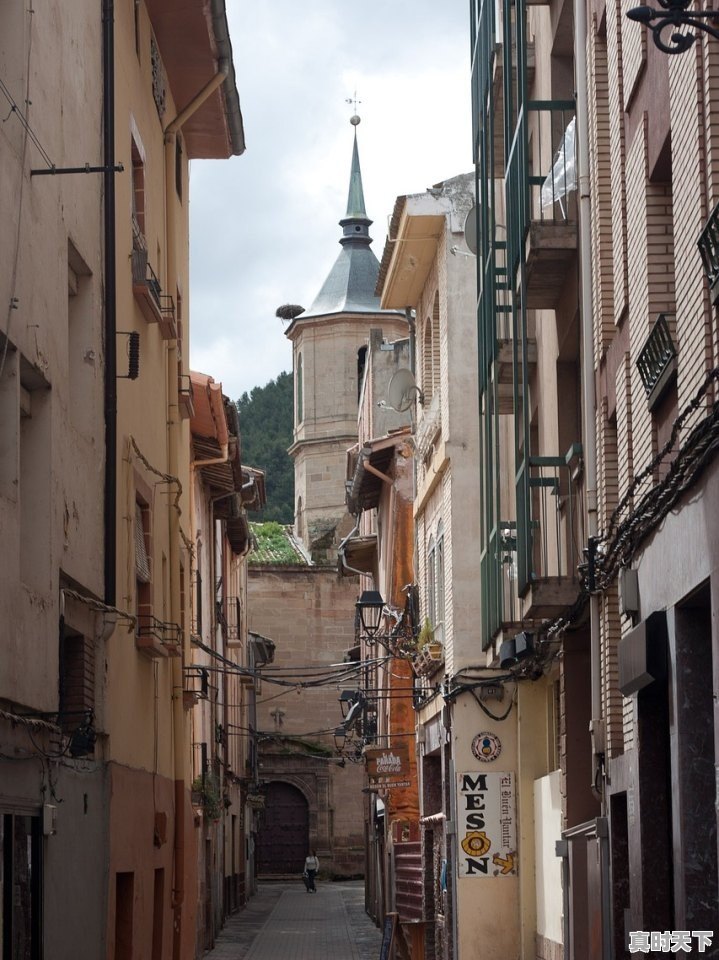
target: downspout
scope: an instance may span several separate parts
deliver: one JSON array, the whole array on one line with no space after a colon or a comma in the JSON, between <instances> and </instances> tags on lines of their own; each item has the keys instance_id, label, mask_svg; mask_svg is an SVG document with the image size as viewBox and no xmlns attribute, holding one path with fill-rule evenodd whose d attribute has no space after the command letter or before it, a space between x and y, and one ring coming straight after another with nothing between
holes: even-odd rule
<instances>
[{"instance_id":1,"label":"downspout","mask_svg":"<svg viewBox=\"0 0 719 960\"><path fill-rule=\"evenodd\" d=\"M183 685L182 664L190 659L189 650L185 648L186 640L183 636L183 657L172 659L173 737L175 796L174 848L175 872L172 898L173 914L173 959L180 960L182 953L183 929L183 906L185 898L185 851L186 777L190 767L186 730L187 724L182 695ZM177 259L175 237L176 226L175 163L176 136L181 127L224 81L229 72L229 62L226 58L218 63L218 71L181 112L165 127L165 200L166 282L175 284L177 276ZM168 386L168 451L169 473L179 477L179 454L181 423L179 416L177 364L177 339L169 342L167 352ZM178 512L171 503L169 520L170 584L171 618L173 623L181 623L180 554L180 518Z\"/></svg>"},{"instance_id":2,"label":"downspout","mask_svg":"<svg viewBox=\"0 0 719 960\"><path fill-rule=\"evenodd\" d=\"M104 245L104 342L105 364L104 399L105 440L104 515L104 599L107 605L114 606L116 597L117 427L116 281L115 192L114 77L114 0L102 0L103 107L103 139Z\"/></svg>"},{"instance_id":3,"label":"downspout","mask_svg":"<svg viewBox=\"0 0 719 960\"><path fill-rule=\"evenodd\" d=\"M587 70L586 53L587 27L586 0L574 0L575 45L575 65L579 210L580 311L581 319L583 415L586 489L587 529L591 570L594 560L590 553L594 550L598 529L597 506L596 402L596 384L595 380L591 259L591 203L589 165ZM601 668L599 599L590 583L590 653L591 675L591 710L590 731L592 755L592 790L604 814L603 766L605 749L601 697Z\"/></svg>"},{"instance_id":4,"label":"downspout","mask_svg":"<svg viewBox=\"0 0 719 960\"><path fill-rule=\"evenodd\" d=\"M199 467L201 468L205 466L219 464L227 462L229 458L229 443L220 444L221 448L221 452L219 456L214 458L192 460L190 465L192 472Z\"/></svg>"}]
</instances>

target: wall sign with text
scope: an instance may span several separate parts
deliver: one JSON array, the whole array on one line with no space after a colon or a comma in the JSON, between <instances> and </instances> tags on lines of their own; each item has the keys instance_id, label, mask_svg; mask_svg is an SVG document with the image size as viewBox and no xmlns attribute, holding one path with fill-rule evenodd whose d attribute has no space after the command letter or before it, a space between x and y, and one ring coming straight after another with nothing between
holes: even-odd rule
<instances>
[{"instance_id":1,"label":"wall sign with text","mask_svg":"<svg viewBox=\"0 0 719 960\"><path fill-rule=\"evenodd\" d=\"M514 776L512 772L476 772L457 773L457 814L458 876L463 877L489 877L516 876L518 872L516 830L516 810Z\"/></svg>"}]
</instances>

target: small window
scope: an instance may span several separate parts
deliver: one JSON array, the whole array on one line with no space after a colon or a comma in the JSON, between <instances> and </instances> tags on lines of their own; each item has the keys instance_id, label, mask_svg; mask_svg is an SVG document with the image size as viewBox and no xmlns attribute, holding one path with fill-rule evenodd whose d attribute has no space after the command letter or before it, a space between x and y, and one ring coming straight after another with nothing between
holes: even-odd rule
<instances>
[{"instance_id":1,"label":"small window","mask_svg":"<svg viewBox=\"0 0 719 960\"><path fill-rule=\"evenodd\" d=\"M175 140L175 185L178 198L182 203L183 195L183 152L181 138L177 133Z\"/></svg>"},{"instance_id":2,"label":"small window","mask_svg":"<svg viewBox=\"0 0 719 960\"><path fill-rule=\"evenodd\" d=\"M145 178L144 163L138 147L133 137L131 148L132 174L132 209L133 247L142 249L146 247L145 238L146 234L145 215Z\"/></svg>"},{"instance_id":3,"label":"small window","mask_svg":"<svg viewBox=\"0 0 719 960\"><path fill-rule=\"evenodd\" d=\"M138 500L135 505L135 552L136 612L138 629L148 622L146 618L152 614L151 592L151 558L150 535L150 511L147 505Z\"/></svg>"},{"instance_id":4,"label":"small window","mask_svg":"<svg viewBox=\"0 0 719 960\"><path fill-rule=\"evenodd\" d=\"M436 555L436 621L433 625L437 634L436 639L442 641L444 634L445 606L445 577L444 554L444 538L443 523L440 521L437 534Z\"/></svg>"},{"instance_id":5,"label":"small window","mask_svg":"<svg viewBox=\"0 0 719 960\"><path fill-rule=\"evenodd\" d=\"M134 14L134 37L136 54L139 60L141 56L140 29L140 0L133 0Z\"/></svg>"},{"instance_id":6,"label":"small window","mask_svg":"<svg viewBox=\"0 0 719 960\"><path fill-rule=\"evenodd\" d=\"M430 622L433 629L437 621L436 615L437 611L436 606L436 546L433 538L431 537L428 551L426 581L427 598L426 611L426 615Z\"/></svg>"},{"instance_id":7,"label":"small window","mask_svg":"<svg viewBox=\"0 0 719 960\"><path fill-rule=\"evenodd\" d=\"M368 347L366 345L359 348L357 356L357 389L358 403L360 401L366 363Z\"/></svg>"}]
</instances>

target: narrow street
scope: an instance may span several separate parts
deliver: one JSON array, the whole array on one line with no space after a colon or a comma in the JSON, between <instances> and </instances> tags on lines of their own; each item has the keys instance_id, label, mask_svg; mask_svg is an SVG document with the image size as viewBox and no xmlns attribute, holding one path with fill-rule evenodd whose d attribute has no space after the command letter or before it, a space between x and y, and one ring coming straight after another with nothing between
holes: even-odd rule
<instances>
[{"instance_id":1,"label":"narrow street","mask_svg":"<svg viewBox=\"0 0 719 960\"><path fill-rule=\"evenodd\" d=\"M326 960L375 960L379 955L381 934L364 911L364 885L362 881L335 883L319 882L317 895L309 895L299 881L295 883L263 883L244 909L229 920L219 935L214 949L205 954L205 960Z\"/></svg>"}]
</instances>

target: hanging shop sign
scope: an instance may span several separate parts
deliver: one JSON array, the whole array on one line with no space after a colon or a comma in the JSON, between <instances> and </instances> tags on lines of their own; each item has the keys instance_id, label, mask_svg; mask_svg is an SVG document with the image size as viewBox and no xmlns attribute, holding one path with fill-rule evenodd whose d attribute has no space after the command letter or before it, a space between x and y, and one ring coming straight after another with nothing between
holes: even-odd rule
<instances>
[{"instance_id":1,"label":"hanging shop sign","mask_svg":"<svg viewBox=\"0 0 719 960\"><path fill-rule=\"evenodd\" d=\"M476 759L483 762L489 762L494 760L500 755L502 747L499 737L495 734L489 731L482 731L473 738L471 745L472 752Z\"/></svg>"},{"instance_id":2,"label":"hanging shop sign","mask_svg":"<svg viewBox=\"0 0 719 960\"><path fill-rule=\"evenodd\" d=\"M477 771L457 774L457 802L458 876L463 877L493 877L516 876L518 871L516 832L516 809L514 776L512 772L494 772L488 773Z\"/></svg>"},{"instance_id":3,"label":"hanging shop sign","mask_svg":"<svg viewBox=\"0 0 719 960\"><path fill-rule=\"evenodd\" d=\"M364 753L370 788L374 786L403 786L410 784L406 779L409 772L409 755L407 742L392 747L365 749Z\"/></svg>"}]
</instances>

